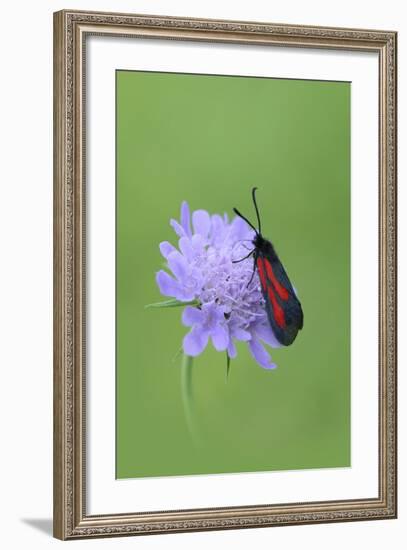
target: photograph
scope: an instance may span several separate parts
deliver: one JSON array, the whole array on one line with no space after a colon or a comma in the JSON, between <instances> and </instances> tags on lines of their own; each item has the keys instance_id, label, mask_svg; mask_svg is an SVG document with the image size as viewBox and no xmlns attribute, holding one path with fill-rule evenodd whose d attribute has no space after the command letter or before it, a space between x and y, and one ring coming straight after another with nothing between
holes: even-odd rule
<instances>
[{"instance_id":1,"label":"photograph","mask_svg":"<svg viewBox=\"0 0 407 550\"><path fill-rule=\"evenodd\" d=\"M117 478L350 467L350 82L338 82L117 70L116 75L116 284Z\"/></svg>"}]
</instances>

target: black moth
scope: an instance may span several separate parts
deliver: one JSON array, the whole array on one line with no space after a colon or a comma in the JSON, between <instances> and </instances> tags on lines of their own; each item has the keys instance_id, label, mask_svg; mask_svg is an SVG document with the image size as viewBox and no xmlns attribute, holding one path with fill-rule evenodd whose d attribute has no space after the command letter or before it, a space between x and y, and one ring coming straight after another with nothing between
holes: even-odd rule
<instances>
[{"instance_id":1,"label":"black moth","mask_svg":"<svg viewBox=\"0 0 407 550\"><path fill-rule=\"evenodd\" d=\"M285 346L292 344L296 337L298 332L303 326L303 313L301 305L283 266L277 255L272 243L263 237L261 233L261 223L255 195L257 188L252 188L252 196L258 223L258 230L254 227L252 223L235 208L233 210L240 217L255 231L255 236L252 242L254 249L245 257L235 261L234 263L242 261L253 255L254 260L253 273L250 283L257 268L269 323L279 343Z\"/></svg>"}]
</instances>

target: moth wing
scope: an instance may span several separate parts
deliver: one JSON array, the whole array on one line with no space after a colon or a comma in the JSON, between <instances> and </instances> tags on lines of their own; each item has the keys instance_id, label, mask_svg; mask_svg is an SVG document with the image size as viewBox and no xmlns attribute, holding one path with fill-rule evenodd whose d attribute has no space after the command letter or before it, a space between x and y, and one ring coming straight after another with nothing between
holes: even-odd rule
<instances>
[{"instance_id":1,"label":"moth wing","mask_svg":"<svg viewBox=\"0 0 407 550\"><path fill-rule=\"evenodd\" d=\"M259 252L256 263L268 317L271 327L278 341L283 345L290 345L295 339L298 332L303 326L303 315L301 305L296 295L289 279L281 263L278 259L271 260L266 256Z\"/></svg>"},{"instance_id":2,"label":"moth wing","mask_svg":"<svg viewBox=\"0 0 407 550\"><path fill-rule=\"evenodd\" d=\"M276 261L270 262L275 276L281 285L288 290L289 294L289 298L287 302L288 311L296 320L298 326L298 330L301 330L303 327L303 311L299 300L288 276L281 262L277 259Z\"/></svg>"}]
</instances>

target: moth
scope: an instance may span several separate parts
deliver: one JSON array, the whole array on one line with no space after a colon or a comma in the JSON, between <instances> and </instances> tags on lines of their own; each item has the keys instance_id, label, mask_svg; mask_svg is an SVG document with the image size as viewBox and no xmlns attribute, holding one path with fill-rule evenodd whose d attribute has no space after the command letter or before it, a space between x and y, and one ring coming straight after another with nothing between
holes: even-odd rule
<instances>
[{"instance_id":1,"label":"moth","mask_svg":"<svg viewBox=\"0 0 407 550\"><path fill-rule=\"evenodd\" d=\"M233 263L241 262L253 255L254 263L252 276L248 284L250 284L257 269L268 320L275 336L280 344L287 346L293 343L298 333L303 327L303 313L301 304L286 272L278 256L272 243L262 236L260 216L256 200L256 188L252 188L252 198L256 213L258 225L258 229L234 207L234 212L248 224L256 232L252 243L254 247L249 254Z\"/></svg>"}]
</instances>

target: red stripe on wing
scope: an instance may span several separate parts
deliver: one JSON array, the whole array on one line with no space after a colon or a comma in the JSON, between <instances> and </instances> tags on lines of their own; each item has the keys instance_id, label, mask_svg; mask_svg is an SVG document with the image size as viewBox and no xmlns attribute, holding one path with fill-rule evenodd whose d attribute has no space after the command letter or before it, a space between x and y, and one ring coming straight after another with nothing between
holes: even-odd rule
<instances>
[{"instance_id":1,"label":"red stripe on wing","mask_svg":"<svg viewBox=\"0 0 407 550\"><path fill-rule=\"evenodd\" d=\"M274 292L271 286L269 286L268 289L268 296L272 304L273 311L276 322L279 327L283 329L286 327L285 316L284 312L282 308L278 303L274 294Z\"/></svg>"},{"instance_id":2,"label":"red stripe on wing","mask_svg":"<svg viewBox=\"0 0 407 550\"><path fill-rule=\"evenodd\" d=\"M281 300L285 301L289 299L289 294L286 288L280 284L280 283L275 276L272 267L270 263L267 259L264 259L264 262L267 275L268 278L273 285L277 293Z\"/></svg>"},{"instance_id":3,"label":"red stripe on wing","mask_svg":"<svg viewBox=\"0 0 407 550\"><path fill-rule=\"evenodd\" d=\"M258 257L256 263L258 270L259 276L263 291L266 295L265 297L269 299L271 303L272 308L275 319L278 326L283 329L286 327L285 316L284 311L278 302L274 294L274 292L269 280L267 279L266 274L267 266L268 262L261 257Z\"/></svg>"},{"instance_id":4,"label":"red stripe on wing","mask_svg":"<svg viewBox=\"0 0 407 550\"><path fill-rule=\"evenodd\" d=\"M263 258L259 257L258 256L256 263L262 288L265 293L267 290L267 282L265 270L264 265Z\"/></svg>"}]
</instances>

